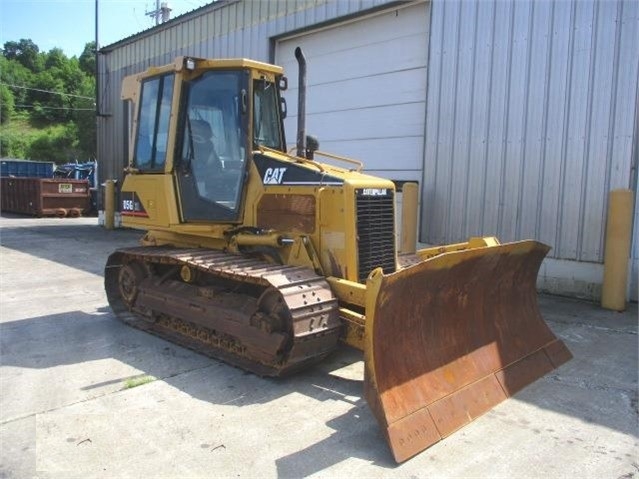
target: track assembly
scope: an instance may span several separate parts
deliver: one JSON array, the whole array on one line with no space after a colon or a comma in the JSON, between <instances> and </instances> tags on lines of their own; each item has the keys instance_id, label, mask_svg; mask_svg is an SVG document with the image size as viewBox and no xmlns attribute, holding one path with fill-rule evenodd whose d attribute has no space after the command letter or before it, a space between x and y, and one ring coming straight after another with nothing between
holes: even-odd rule
<instances>
[{"instance_id":1,"label":"track assembly","mask_svg":"<svg viewBox=\"0 0 639 479\"><path fill-rule=\"evenodd\" d=\"M336 347L341 328L337 301L325 280L310 269L302 267L270 264L261 260L213 250L163 247L136 247L116 250L109 258L105 270L105 286L109 303L118 318L128 324L262 376L282 376L304 368L323 359Z\"/></svg>"}]
</instances>

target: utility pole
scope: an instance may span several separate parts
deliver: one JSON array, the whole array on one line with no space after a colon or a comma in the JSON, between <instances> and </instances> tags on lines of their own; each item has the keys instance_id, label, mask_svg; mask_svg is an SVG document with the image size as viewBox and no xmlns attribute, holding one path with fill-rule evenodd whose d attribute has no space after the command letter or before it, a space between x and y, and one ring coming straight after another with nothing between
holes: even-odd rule
<instances>
[{"instance_id":1,"label":"utility pole","mask_svg":"<svg viewBox=\"0 0 639 479\"><path fill-rule=\"evenodd\" d=\"M156 26L169 20L170 18L170 14L171 10L168 6L168 2L160 2L160 0L156 0L156 9L152 11L146 12L145 13L146 16L154 17Z\"/></svg>"}]
</instances>

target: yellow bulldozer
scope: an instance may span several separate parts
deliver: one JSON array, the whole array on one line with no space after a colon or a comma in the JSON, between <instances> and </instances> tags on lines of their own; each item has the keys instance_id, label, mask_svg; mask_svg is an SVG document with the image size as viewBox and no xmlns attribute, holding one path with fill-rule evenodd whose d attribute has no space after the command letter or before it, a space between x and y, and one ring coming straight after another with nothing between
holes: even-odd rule
<instances>
[{"instance_id":1,"label":"yellow bulldozer","mask_svg":"<svg viewBox=\"0 0 639 479\"><path fill-rule=\"evenodd\" d=\"M336 349L341 342L364 351L364 394L386 437L395 460L401 463L440 440L571 358L570 352L545 324L538 309L535 286L538 269L549 248L533 240L501 244L494 238L471 238L468 242L423 249L411 255L397 255L395 223L395 183L364 174L360 162L318 151L317 142L305 133L306 63L302 51L295 50L300 67L296 154L287 152L283 121L287 107L281 93L289 84L281 67L245 59L203 59L181 56L169 65L152 68L123 80L122 98L130 103L131 121L129 162L118 200L124 226L146 230L139 247L120 249L111 254L105 268L105 288L111 308L122 321L262 376L283 376L315 364Z\"/></svg>"}]
</instances>

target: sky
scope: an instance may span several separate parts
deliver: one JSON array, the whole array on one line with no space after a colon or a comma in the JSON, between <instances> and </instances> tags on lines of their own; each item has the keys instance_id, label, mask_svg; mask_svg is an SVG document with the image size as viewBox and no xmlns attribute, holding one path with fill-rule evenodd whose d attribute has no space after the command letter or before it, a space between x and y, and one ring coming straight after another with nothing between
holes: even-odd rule
<instances>
[{"instance_id":1,"label":"sky","mask_svg":"<svg viewBox=\"0 0 639 479\"><path fill-rule=\"evenodd\" d=\"M39 47L40 51L48 51L55 47L61 48L67 56L79 56L83 51L85 44L95 39L95 0L0 0L0 46L9 41L18 41L23 38L30 39ZM99 46L105 46L155 25L155 20L144 13L155 9L156 0L98 0ZM168 6L172 9L171 18L195 9L213 0L168 0Z\"/></svg>"}]
</instances>

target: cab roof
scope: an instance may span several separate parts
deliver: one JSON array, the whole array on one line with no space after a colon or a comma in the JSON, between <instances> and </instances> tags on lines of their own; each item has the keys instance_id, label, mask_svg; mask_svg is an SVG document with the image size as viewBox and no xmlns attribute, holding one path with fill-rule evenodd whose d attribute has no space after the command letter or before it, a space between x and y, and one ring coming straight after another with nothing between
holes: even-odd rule
<instances>
[{"instance_id":1,"label":"cab roof","mask_svg":"<svg viewBox=\"0 0 639 479\"><path fill-rule=\"evenodd\" d=\"M192 60L195 64L195 69L240 69L245 68L275 76L282 75L284 72L282 67L266 63L244 58L216 59L205 59L188 56L178 56L172 63L157 67L153 66L142 72L124 77L122 82L121 99L126 100L137 100L137 84L147 78L158 75L171 72L178 72L187 69L187 61Z\"/></svg>"},{"instance_id":2,"label":"cab roof","mask_svg":"<svg viewBox=\"0 0 639 479\"><path fill-rule=\"evenodd\" d=\"M167 65L156 67L151 67L139 75L144 76L149 76L170 71L174 71L179 72L186 68L187 60L194 60L197 69L213 69L218 68L222 69L231 68L248 68L272 73L278 75L283 74L283 68L279 66L244 58L216 59L208 59L186 56L179 56L171 63Z\"/></svg>"}]
</instances>

